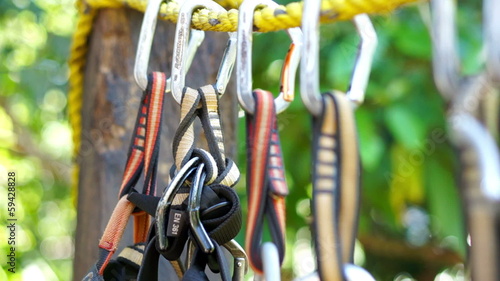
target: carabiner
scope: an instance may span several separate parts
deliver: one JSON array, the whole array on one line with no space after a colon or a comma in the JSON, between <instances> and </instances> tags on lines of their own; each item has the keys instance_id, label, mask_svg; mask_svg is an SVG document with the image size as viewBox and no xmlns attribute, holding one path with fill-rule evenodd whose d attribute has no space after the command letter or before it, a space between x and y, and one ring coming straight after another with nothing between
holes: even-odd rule
<instances>
[{"instance_id":1,"label":"carabiner","mask_svg":"<svg viewBox=\"0 0 500 281\"><path fill-rule=\"evenodd\" d=\"M253 21L254 11L257 6L264 5L271 7L278 7L278 4L270 0L246 0L239 6L238 36L237 75L237 89L238 99L241 106L245 111L251 114L255 113L255 102L252 93L252 47ZM276 111L278 114L289 106L289 102L293 99L295 87L295 75L298 67L302 45L302 33L300 28L289 28L287 32L292 41L281 72L281 78L280 95L275 99Z\"/></svg>"},{"instance_id":2,"label":"carabiner","mask_svg":"<svg viewBox=\"0 0 500 281\"><path fill-rule=\"evenodd\" d=\"M145 11L141 28L138 44L134 67L134 77L137 84L142 90L146 90L148 81L147 77L149 60L150 56L152 43L156 27L158 13L161 5L165 0L150 0ZM193 59L197 49L203 40L204 38L204 31L193 30L189 43L188 50L187 68L189 68ZM171 86L170 77L167 80L167 91L170 91Z\"/></svg>"},{"instance_id":3,"label":"carabiner","mask_svg":"<svg viewBox=\"0 0 500 281\"><path fill-rule=\"evenodd\" d=\"M266 242L262 244L261 255L263 263L264 280L281 280L280 263L278 249L274 243L270 242ZM260 279L259 277L255 279Z\"/></svg>"},{"instance_id":4,"label":"carabiner","mask_svg":"<svg viewBox=\"0 0 500 281\"><path fill-rule=\"evenodd\" d=\"M445 98L451 99L458 93L459 85L461 79L459 71L460 67L456 46L457 42L455 19L456 9L454 2L450 0L441 0L437 1L431 1L432 19L432 38L434 79L438 89Z\"/></svg>"},{"instance_id":5,"label":"carabiner","mask_svg":"<svg viewBox=\"0 0 500 281\"><path fill-rule=\"evenodd\" d=\"M352 264L344 264L343 269L346 280L344 281L375 281L374 277L367 271L363 268L359 266ZM294 279L294 281L320 281L320 279L316 271L306 276Z\"/></svg>"},{"instance_id":6,"label":"carabiner","mask_svg":"<svg viewBox=\"0 0 500 281\"><path fill-rule=\"evenodd\" d=\"M228 242L222 245L231 255L234 259L233 264L233 270L232 281L243 281L246 273L248 272L249 263L248 262L248 258L243 248L239 244L236 240L233 239ZM189 267L194 255L195 249L194 241L190 240L189 239L188 244L186 258L187 262L186 263L188 267Z\"/></svg>"},{"instance_id":7,"label":"carabiner","mask_svg":"<svg viewBox=\"0 0 500 281\"><path fill-rule=\"evenodd\" d=\"M215 248L202 223L200 219L200 208L202 192L203 186L205 181L206 175L203 171L205 165L204 163L200 163L197 169L190 191L188 202L188 206L187 210L189 215L190 225L191 230L198 245L203 251L204 253L208 254L213 252Z\"/></svg>"},{"instance_id":8,"label":"carabiner","mask_svg":"<svg viewBox=\"0 0 500 281\"><path fill-rule=\"evenodd\" d=\"M351 79L351 83L346 94L349 99L357 106L363 103L368 82L371 70L371 67L378 40L376 33L368 15L366 14L360 14L355 16L353 20L361 41L359 45L360 49L357 56Z\"/></svg>"},{"instance_id":9,"label":"carabiner","mask_svg":"<svg viewBox=\"0 0 500 281\"><path fill-rule=\"evenodd\" d=\"M496 202L500 201L500 176L498 172L500 169L500 155L499 150L494 139L484 126L479 121L469 114L465 113L460 113L452 117L450 126L454 129L452 137L460 146L467 146L472 148L475 152L477 154L479 169L481 173L481 179L480 188L484 196L490 200Z\"/></svg>"},{"instance_id":10,"label":"carabiner","mask_svg":"<svg viewBox=\"0 0 500 281\"><path fill-rule=\"evenodd\" d=\"M248 271L248 258L243 248L233 239L222 246L227 249L234 259L233 268L233 274L232 281L243 281L245 275Z\"/></svg>"},{"instance_id":11,"label":"carabiner","mask_svg":"<svg viewBox=\"0 0 500 281\"><path fill-rule=\"evenodd\" d=\"M500 1L496 0L483 0L483 14L484 41L486 52L486 67L490 80L496 84L500 84L500 16Z\"/></svg>"},{"instance_id":12,"label":"carabiner","mask_svg":"<svg viewBox=\"0 0 500 281\"><path fill-rule=\"evenodd\" d=\"M200 8L206 8L218 12L225 12L226 10L221 6L213 1L201 0L189 0L182 4L179 12L178 21L176 27L175 40L173 53L172 72L171 71L172 81L171 90L175 100L180 104L183 90L185 86L185 78L187 70L187 38L189 37L192 14L195 9ZM235 47L236 34L234 33L228 33L230 38L223 57L216 80L215 87L220 96L224 93L232 71L236 54L236 45Z\"/></svg>"},{"instance_id":13,"label":"carabiner","mask_svg":"<svg viewBox=\"0 0 500 281\"><path fill-rule=\"evenodd\" d=\"M320 115L322 107L321 95L319 85L319 19L321 0L306 0L304 4L303 14L302 29L304 36L304 48L302 49L300 82L301 86L301 96L304 104L311 114L315 116ZM363 14L355 16L354 21L358 33L361 39L360 44L360 48L353 71L351 79L351 85L348 91L348 97L355 106L363 102L368 79L370 74L372 61L377 44L377 39L375 31L367 15Z\"/></svg>"},{"instance_id":14,"label":"carabiner","mask_svg":"<svg viewBox=\"0 0 500 281\"><path fill-rule=\"evenodd\" d=\"M160 251L166 251L168 247L168 242L165 225L166 221L165 222L166 216L177 192L182 185L186 180L196 169L194 166L199 161L199 157L194 157L185 164L173 178L172 180L164 191L158 204L155 216L156 218L156 224L158 239L158 246Z\"/></svg>"}]
</instances>

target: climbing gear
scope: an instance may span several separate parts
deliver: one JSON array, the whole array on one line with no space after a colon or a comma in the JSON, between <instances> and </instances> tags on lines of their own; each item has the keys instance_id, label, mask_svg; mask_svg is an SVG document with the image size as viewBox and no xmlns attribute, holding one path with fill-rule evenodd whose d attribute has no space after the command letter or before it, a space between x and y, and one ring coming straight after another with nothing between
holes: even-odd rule
<instances>
[{"instance_id":1,"label":"climbing gear","mask_svg":"<svg viewBox=\"0 0 500 281\"><path fill-rule=\"evenodd\" d=\"M287 108L294 95L295 74L298 64L302 41L302 34L299 28L294 28L286 30L292 41L282 69L280 93L276 100L270 92L258 89L252 92L252 34L254 9L260 5L276 6L275 2L260 0L245 0L240 7L238 32L237 81L238 97L240 104L247 113L247 125L248 167L247 175L248 215L245 244L251 266L257 275L265 274L267 280L280 280L279 269L284 258L285 252L285 197L288 193L288 188L286 184L277 126L276 114ZM267 245L265 254L262 245L262 237L264 216L266 215L273 243ZM269 259L270 264L276 267L271 271L265 272L263 262L263 256ZM277 254L275 259L266 254L270 249L276 249Z\"/></svg>"},{"instance_id":2,"label":"climbing gear","mask_svg":"<svg viewBox=\"0 0 500 281\"><path fill-rule=\"evenodd\" d=\"M233 161L225 157L223 138L219 115L218 98L223 92L232 69L231 56L232 44L228 44L225 52L227 56L219 70L218 83L201 87L197 89L182 86L181 95L177 97L181 107L181 119L172 144L175 163L171 170L172 181L165 190L161 198L153 198L135 194L128 198L138 206L143 207L150 214L155 216L155 223L150 232L141 269L137 280L157 280L158 261L160 254L175 265L177 275L184 280L206 280L204 270L207 265L214 273L220 273L223 280L230 280L229 268L220 246L226 244L231 249L238 267L234 270L234 277L242 275L246 267L245 255L232 240L241 229L241 209L238 197L232 188L239 178L239 172ZM189 1L182 5L176 32L172 73L172 93L175 97L180 81L183 85L185 71L184 66L185 39L188 35L189 25L185 25L194 8L207 5L214 6L213 2ZM200 119L208 145L209 152L195 147L194 122L197 116ZM180 262L181 254L187 242L190 246L187 262Z\"/></svg>"},{"instance_id":3,"label":"climbing gear","mask_svg":"<svg viewBox=\"0 0 500 281\"><path fill-rule=\"evenodd\" d=\"M261 256L261 244L264 216L266 217L273 242L278 249L280 265L283 261L285 250L285 197L288 193L288 188L286 184L281 150L277 128L277 123L273 97L271 93L263 90L254 90L255 102L255 114L247 114L247 161L247 178L248 212L247 226L245 238L245 248L248 254L251 267L258 274L263 275L263 268Z\"/></svg>"},{"instance_id":4,"label":"climbing gear","mask_svg":"<svg viewBox=\"0 0 500 281\"><path fill-rule=\"evenodd\" d=\"M100 8L111 8L128 7L144 13L148 0L79 0L76 4L79 14L76 30L73 37L69 62L69 86L68 101L69 119L73 135L74 158L78 157L81 145L82 129L81 114L83 98L83 76L87 57L88 39L92 31L92 26L95 18ZM417 0L365 1L336 1L324 0L322 6L323 22L332 22L342 20L348 20L361 13L385 13L397 8L402 5L414 2ZM268 32L300 26L302 19L302 2L294 2L278 8L268 7L255 11L254 21L255 31L262 32ZM239 6L242 0L218 0L224 7L233 9L223 13L213 13L206 9L199 9L193 16L192 24L195 29L229 32L236 31L237 27L238 11L234 9ZM179 5L176 1L169 1L160 8L160 19L176 22L178 17ZM79 165L75 165L73 172L73 183L78 183Z\"/></svg>"},{"instance_id":5,"label":"climbing gear","mask_svg":"<svg viewBox=\"0 0 500 281\"><path fill-rule=\"evenodd\" d=\"M186 67L187 53L187 45L193 10L204 7L220 12L226 11L223 7L212 1L200 0L190 0L183 4L179 12L179 20L176 26L176 32L173 55L172 72L172 93L176 101L180 104L182 94L185 84L185 76L187 71ZM235 43L236 37L236 33L228 33L230 38L224 54L222 60L214 87L220 96L224 93L232 71L236 54L236 48Z\"/></svg>"},{"instance_id":6,"label":"climbing gear","mask_svg":"<svg viewBox=\"0 0 500 281\"><path fill-rule=\"evenodd\" d=\"M358 32L361 37L361 46L353 72L350 89L346 95L338 92L319 94L319 39L319 14L321 1L316 0L307 1L304 7L304 18L302 28L304 35L304 47L301 60L301 96L306 107L313 116L313 196L312 200L313 230L319 278L326 281L345 280L344 264L352 263L356 235L360 193L359 180L360 167L353 107L362 102L377 41L375 33L369 19L366 15L356 16L355 21Z\"/></svg>"},{"instance_id":7,"label":"climbing gear","mask_svg":"<svg viewBox=\"0 0 500 281\"><path fill-rule=\"evenodd\" d=\"M319 89L319 44L318 36L319 32L319 6L321 1L317 0L308 0L306 5L304 5L304 19L302 27L304 34L304 47L302 51L301 70L301 96L304 104L311 114L316 115L320 114L322 105L321 96ZM374 54L377 44L377 36L369 18L365 13L354 17L353 21L356 27L361 40L359 46L359 50L351 78L351 83L346 96L357 106L363 102L368 79Z\"/></svg>"},{"instance_id":8,"label":"climbing gear","mask_svg":"<svg viewBox=\"0 0 500 281\"><path fill-rule=\"evenodd\" d=\"M352 262L356 234L359 203L359 172L360 166L357 145L357 140L354 117L351 105L346 96L340 93L327 93L322 95L323 101L323 111L320 116L314 118L313 125L313 197L312 201L313 227L315 235L315 246L318 263L318 270L321 280L343 280L342 271L343 264Z\"/></svg>"},{"instance_id":9,"label":"climbing gear","mask_svg":"<svg viewBox=\"0 0 500 281\"><path fill-rule=\"evenodd\" d=\"M460 72L460 64L456 42L455 5L452 1L444 0L440 1L431 1L433 49L433 66L435 83L442 96L451 103L447 122L452 130L451 139L459 151L461 166L461 189L464 200L467 221L471 242L469 261L473 280L497 280L500 275L497 265L500 259L497 249L500 245L498 225L500 214L498 206L500 199L500 189L498 185L500 178L498 174L500 167L500 153L492 135L476 116L479 111L479 100L489 92L493 86L498 87L500 72L498 45L500 38L498 31L498 15L500 7L496 1L483 0L484 26L484 44L486 51L486 69L474 75L463 76Z\"/></svg>"},{"instance_id":10,"label":"climbing gear","mask_svg":"<svg viewBox=\"0 0 500 281\"><path fill-rule=\"evenodd\" d=\"M144 16L139 38L134 67L134 78L141 89L145 90L147 83L147 79L148 65L150 57L151 48L156 27L157 17L160 9L160 5L166 0L150 0L148 3ZM204 38L204 31L192 30L191 37L187 50L188 56L186 64L188 69L189 68L193 59L197 49L203 40ZM167 81L167 90L170 91L170 77Z\"/></svg>"},{"instance_id":11,"label":"climbing gear","mask_svg":"<svg viewBox=\"0 0 500 281\"><path fill-rule=\"evenodd\" d=\"M245 111L251 114L255 111L255 102L252 93L252 44L254 15L254 11L258 5L274 6L278 6L275 2L268 0L246 0L241 4L239 15L238 37L237 76L238 81L237 86L238 99L241 106ZM300 58L300 54L302 46L302 33L300 28L291 28L286 30L292 42L284 62L281 74L281 80L280 93L275 102L276 112L280 113L288 107L294 96L295 84L295 76Z\"/></svg>"},{"instance_id":12,"label":"climbing gear","mask_svg":"<svg viewBox=\"0 0 500 281\"><path fill-rule=\"evenodd\" d=\"M375 281L375 280L371 274L361 267L358 266L353 264L344 264L343 267L343 271L345 278L346 281ZM317 272L315 272L303 277L294 279L294 281L318 281L320 280L318 275Z\"/></svg>"},{"instance_id":13,"label":"climbing gear","mask_svg":"<svg viewBox=\"0 0 500 281\"><path fill-rule=\"evenodd\" d=\"M280 269L281 269L278 250L275 244L270 242L266 242L262 244L262 248L261 252L263 264L263 269L265 280L281 280L281 274Z\"/></svg>"},{"instance_id":14,"label":"climbing gear","mask_svg":"<svg viewBox=\"0 0 500 281\"><path fill-rule=\"evenodd\" d=\"M125 229L127 223L130 216L134 214L134 243L143 243L146 239L147 229L149 226L149 217L141 210L134 212L135 206L128 200L126 195L136 192L134 188L138 181L140 176L143 171L144 183L142 193L146 195L154 195L156 187L156 172L158 161L159 145L161 125L163 102L166 84L166 78L163 73L155 72L149 78L149 84L142 98L128 154L128 156L120 190L119 201L113 212L99 244L99 259L89 273L83 280L104 280L103 276L112 256L116 250Z\"/></svg>"},{"instance_id":15,"label":"climbing gear","mask_svg":"<svg viewBox=\"0 0 500 281\"><path fill-rule=\"evenodd\" d=\"M487 57L486 62L486 70L490 80L496 85L500 84L500 49L497 47L500 46L500 31L497 26L500 26L500 18L497 16L500 11L500 2L493 0L483 0L483 10L484 18L483 23L484 43Z\"/></svg>"}]
</instances>

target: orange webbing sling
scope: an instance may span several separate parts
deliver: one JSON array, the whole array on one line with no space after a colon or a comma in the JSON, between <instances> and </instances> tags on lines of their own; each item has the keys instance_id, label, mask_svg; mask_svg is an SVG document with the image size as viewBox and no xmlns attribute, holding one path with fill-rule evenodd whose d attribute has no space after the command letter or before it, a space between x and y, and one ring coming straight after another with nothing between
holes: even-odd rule
<instances>
[{"instance_id":1,"label":"orange webbing sling","mask_svg":"<svg viewBox=\"0 0 500 281\"><path fill-rule=\"evenodd\" d=\"M145 242L150 224L150 218L148 214L143 211L138 209L127 199L127 195L136 191L134 188L144 170L144 184L142 194L155 195L156 185L156 177L159 151L162 114L166 84L166 78L165 74L158 72L153 72L148 78L148 86L143 95L140 108L138 113L120 189L119 200L106 227L103 235L99 243L99 257L97 262L83 280L104 280L103 275L105 269L116 250L123 234L128 221L131 215L134 215L134 243Z\"/></svg>"},{"instance_id":2,"label":"orange webbing sling","mask_svg":"<svg viewBox=\"0 0 500 281\"><path fill-rule=\"evenodd\" d=\"M248 254L251 267L258 274L263 275L263 267L261 255L262 234L264 216L267 219L271 237L279 252L280 263L282 263L285 253L285 197L288 193L288 188L285 179L284 168L277 126L276 114L273 95L267 91L258 89L253 92L255 103L255 114L247 114L247 150L248 154L247 173L248 215L245 244L245 248Z\"/></svg>"}]
</instances>

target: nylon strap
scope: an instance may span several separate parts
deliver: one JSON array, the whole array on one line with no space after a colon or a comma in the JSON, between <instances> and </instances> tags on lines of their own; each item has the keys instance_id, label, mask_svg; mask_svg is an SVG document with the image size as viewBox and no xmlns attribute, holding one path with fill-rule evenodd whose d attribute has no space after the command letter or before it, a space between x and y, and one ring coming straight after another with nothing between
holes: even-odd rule
<instances>
[{"instance_id":1,"label":"nylon strap","mask_svg":"<svg viewBox=\"0 0 500 281\"><path fill-rule=\"evenodd\" d=\"M321 115L313 120L313 198L312 202L313 226L319 274L321 279L331 281L344 280L342 264L352 262L355 238L356 237L359 200L359 157L357 147L356 131L353 112L349 101L343 94L331 93L322 94L323 110Z\"/></svg>"},{"instance_id":2,"label":"nylon strap","mask_svg":"<svg viewBox=\"0 0 500 281\"><path fill-rule=\"evenodd\" d=\"M173 146L173 153L175 160L176 168L181 167L191 158L194 147L195 140L194 131L194 122L197 116L200 119L207 141L210 153L215 160L219 172L226 171L226 160L222 134L218 102L218 94L212 85L207 85L196 90L188 87L184 88L181 104L181 120L178 129L174 135ZM214 177L206 179L208 183L215 182L217 175Z\"/></svg>"},{"instance_id":3,"label":"nylon strap","mask_svg":"<svg viewBox=\"0 0 500 281\"><path fill-rule=\"evenodd\" d=\"M134 243L145 242L150 222L150 218L144 211L134 212L135 205L128 201L125 195L132 192L144 168L144 182L143 193L147 195L155 195L157 163L159 148L160 133L163 103L166 84L166 78L165 74L159 72L155 72L148 76L149 81L148 86L142 97L139 111L136 120L134 131L128 153L126 165L120 189L119 200L110 218L99 243L100 253L99 258L94 269L102 276L121 239L130 216L134 213Z\"/></svg>"},{"instance_id":4,"label":"nylon strap","mask_svg":"<svg viewBox=\"0 0 500 281\"><path fill-rule=\"evenodd\" d=\"M253 93L256 105L254 115L247 114L247 136L248 154L247 175L248 215L245 244L251 266L256 273L263 274L263 268L261 256L261 245L264 215L266 215L272 239L279 251L280 263L283 262L285 251L285 197L288 193L288 188L285 179L284 168L277 126L277 122L273 96L270 92L256 89Z\"/></svg>"}]
</instances>

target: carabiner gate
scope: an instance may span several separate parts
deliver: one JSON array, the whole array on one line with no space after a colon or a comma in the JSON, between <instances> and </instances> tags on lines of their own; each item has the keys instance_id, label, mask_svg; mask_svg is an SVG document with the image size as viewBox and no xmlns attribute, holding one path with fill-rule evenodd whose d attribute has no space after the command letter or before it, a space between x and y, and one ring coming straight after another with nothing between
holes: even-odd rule
<instances>
[{"instance_id":1,"label":"carabiner gate","mask_svg":"<svg viewBox=\"0 0 500 281\"><path fill-rule=\"evenodd\" d=\"M185 86L185 78L187 70L187 39L190 33L191 19L194 10L198 8L207 8L213 11L220 12L226 11L223 7L213 1L199 0L191 0L186 2L181 6L176 27L175 40L173 53L172 72L172 79L171 90L175 100L180 104L182 96L182 92ZM236 35L234 32L229 34L230 38L223 57L215 85L215 88L221 96L224 92L233 68L236 52L235 39Z\"/></svg>"},{"instance_id":2,"label":"carabiner gate","mask_svg":"<svg viewBox=\"0 0 500 281\"><path fill-rule=\"evenodd\" d=\"M158 237L158 247L160 251L166 251L168 247L168 241L165 227L167 214L177 192L182 185L191 174L196 171L195 164L199 161L199 157L194 157L185 164L173 178L170 183L164 191L158 204L155 217L156 217L156 225Z\"/></svg>"},{"instance_id":3,"label":"carabiner gate","mask_svg":"<svg viewBox=\"0 0 500 281\"><path fill-rule=\"evenodd\" d=\"M145 11L139 37L137 50L134 67L134 78L139 87L143 90L146 90L148 82L147 75L152 43L156 27L158 13L161 5L165 0L150 0ZM188 69L191 65L193 59L198 47L204 39L204 31L193 30L188 47L188 56L186 64ZM171 78L168 78L166 82L167 83L166 90L170 92L171 86Z\"/></svg>"},{"instance_id":4,"label":"carabiner gate","mask_svg":"<svg viewBox=\"0 0 500 281\"><path fill-rule=\"evenodd\" d=\"M270 7L279 7L276 3L270 0L244 0L239 9L238 34L237 77L237 89L238 99L241 106L246 112L253 114L255 111L255 101L252 92L252 43L254 10L260 5L266 5ZM280 92L279 96L275 100L276 113L279 113L285 110L293 99L295 87L295 75L298 67L302 45L302 33L300 28L291 28L286 31L290 37L292 42L284 62L281 73Z\"/></svg>"}]
</instances>

